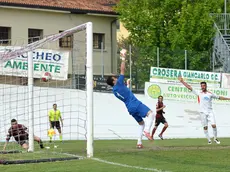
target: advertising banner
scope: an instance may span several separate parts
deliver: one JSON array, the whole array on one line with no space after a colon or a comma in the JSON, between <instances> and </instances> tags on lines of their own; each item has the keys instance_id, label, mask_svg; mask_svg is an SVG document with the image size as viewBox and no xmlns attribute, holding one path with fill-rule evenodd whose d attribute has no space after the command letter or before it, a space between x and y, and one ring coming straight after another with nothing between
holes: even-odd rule
<instances>
[{"instance_id":1,"label":"advertising banner","mask_svg":"<svg viewBox=\"0 0 230 172\"><path fill-rule=\"evenodd\" d=\"M61 80L66 80L68 76L68 69L69 51L52 50L46 49L37 49L33 51L33 60L34 78L41 78L45 72L49 72L51 74L52 78L52 79ZM27 54L26 54L19 56L14 59L5 62L0 65L0 75L9 75L14 76L27 77L28 62L27 61ZM18 49L21 47L0 47L0 52L9 51L14 49Z\"/></svg>"},{"instance_id":2,"label":"advertising banner","mask_svg":"<svg viewBox=\"0 0 230 172\"><path fill-rule=\"evenodd\" d=\"M192 93L192 92L182 85L178 85L164 84L154 83L146 82L145 85L145 96L146 96L153 99L157 99L159 95L161 95L167 100L173 100L185 102L197 102L197 96ZM230 97L230 91L226 89L214 88L208 88L208 90L215 94L219 96ZM215 99L214 98L213 102L224 103L230 104L230 101L217 100ZM196 90L200 90L200 88L199 87L195 87L192 89Z\"/></svg>"},{"instance_id":3,"label":"advertising banner","mask_svg":"<svg viewBox=\"0 0 230 172\"><path fill-rule=\"evenodd\" d=\"M221 78L221 74L219 73L208 72L200 71L185 70L175 69L165 68L151 67L150 72L150 82L160 83L164 83L175 84L179 83L178 78L178 76L182 76L186 82L192 85L199 85L201 81L206 81L209 86L213 86L220 87Z\"/></svg>"}]
</instances>

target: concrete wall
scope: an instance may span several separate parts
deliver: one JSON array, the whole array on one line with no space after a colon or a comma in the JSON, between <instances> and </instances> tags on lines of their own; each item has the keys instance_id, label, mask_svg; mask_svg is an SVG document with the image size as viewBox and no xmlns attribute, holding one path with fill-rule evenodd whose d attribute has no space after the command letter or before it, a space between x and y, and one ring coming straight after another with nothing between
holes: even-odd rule
<instances>
[{"instance_id":1,"label":"concrete wall","mask_svg":"<svg viewBox=\"0 0 230 172\"><path fill-rule=\"evenodd\" d=\"M105 47L104 56L105 70L105 74L109 74L112 72L116 71L116 55L114 51L116 51L116 30L110 28L113 27L117 27L115 22L112 26L111 23L115 18L113 17L109 17L86 15L54 12L40 11L34 10L16 9L11 9L0 7L0 26L11 27L11 32L12 44L10 45L16 46L20 46L28 44L28 28L37 29L43 29L43 35L49 35L59 33L59 31L68 29L76 26L90 21L93 22L93 33L105 33ZM75 35L75 42L74 51L77 51L73 57L81 58L85 57L85 33ZM93 59L94 57L94 73L98 75L101 71L101 54L100 50L94 50ZM57 40L55 43L45 45L43 48L59 49L58 42ZM72 60L70 57L70 64L69 73L73 72L72 71ZM80 65L84 65L82 62Z\"/></svg>"},{"instance_id":2,"label":"concrete wall","mask_svg":"<svg viewBox=\"0 0 230 172\"><path fill-rule=\"evenodd\" d=\"M35 87L34 98L35 134L45 139L48 139L47 132L49 125L47 116L48 110L52 108L52 103L57 103L58 107L61 111L64 119L63 138L66 139L85 139L84 135L86 132L86 95L84 91L66 89L44 88ZM136 139L138 128L136 121L129 115L123 103L116 99L112 94L102 93L94 93L94 123L95 139ZM203 138L204 136L200 122L197 103L191 102L174 101L172 100L169 101L165 100L166 107L165 112L166 112L165 116L169 124L169 128L165 133L165 138ZM7 130L10 126L10 119L17 118L19 122L28 126L28 94L27 87L20 86L16 87L11 85L0 85L0 141L4 140ZM213 104L216 114L216 118L218 129L218 137L228 137L230 134L230 121L229 112L230 108L225 104ZM136 95L140 100L154 110L155 108L156 100L147 98L143 95ZM160 132L162 125L161 125L156 134ZM209 134L212 136L212 129Z\"/></svg>"}]
</instances>

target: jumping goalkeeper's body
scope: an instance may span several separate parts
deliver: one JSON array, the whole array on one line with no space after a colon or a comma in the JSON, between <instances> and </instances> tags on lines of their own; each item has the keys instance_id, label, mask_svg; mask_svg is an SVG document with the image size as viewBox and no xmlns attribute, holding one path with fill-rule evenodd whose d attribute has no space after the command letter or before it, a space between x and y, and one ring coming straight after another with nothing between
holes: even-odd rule
<instances>
[{"instance_id":1,"label":"jumping goalkeeper's body","mask_svg":"<svg viewBox=\"0 0 230 172\"><path fill-rule=\"evenodd\" d=\"M127 109L129 113L138 123L140 127L138 140L137 145L138 149L143 147L142 142L142 137L143 133L150 140L152 140L152 137L150 135L150 129L153 123L153 122L155 115L149 108L135 97L132 92L128 89L124 83L125 65L126 50L122 50L121 53L122 60L120 68L120 76L117 78L113 76L108 77L107 82L107 84L113 87L113 94L120 100L125 103ZM145 123L143 119L146 117L146 126L145 128Z\"/></svg>"}]
</instances>

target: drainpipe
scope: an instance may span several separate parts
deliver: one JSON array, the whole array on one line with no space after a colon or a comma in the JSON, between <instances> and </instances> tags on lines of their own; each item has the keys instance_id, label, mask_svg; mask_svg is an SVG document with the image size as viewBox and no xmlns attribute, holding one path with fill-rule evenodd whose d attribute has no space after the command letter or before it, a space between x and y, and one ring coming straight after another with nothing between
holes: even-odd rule
<instances>
[{"instance_id":1,"label":"drainpipe","mask_svg":"<svg viewBox=\"0 0 230 172\"><path fill-rule=\"evenodd\" d=\"M114 59L114 51L115 51L113 47L114 47L113 36L113 24L117 22L117 19L116 19L112 21L111 24L111 73L115 72L113 71L114 69L113 65L114 65L113 59L114 61L113 57Z\"/></svg>"}]
</instances>

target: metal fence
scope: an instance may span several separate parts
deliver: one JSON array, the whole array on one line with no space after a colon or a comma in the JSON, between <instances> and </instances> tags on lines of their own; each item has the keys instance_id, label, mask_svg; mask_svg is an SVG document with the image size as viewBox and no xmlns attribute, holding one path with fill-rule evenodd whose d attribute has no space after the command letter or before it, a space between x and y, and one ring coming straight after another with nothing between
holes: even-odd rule
<instances>
[{"instance_id":1,"label":"metal fence","mask_svg":"<svg viewBox=\"0 0 230 172\"><path fill-rule=\"evenodd\" d=\"M132 88L131 88L134 93L144 93L145 82L148 82L150 77L149 78L150 68L153 67L159 67L181 69L189 70L208 71L213 71L218 70L217 66L213 63L212 52L205 51L197 52L199 51L180 50L182 49L173 50L165 48L155 47L149 47L150 51L146 58L142 56L140 49L131 45L126 45L125 47L128 51L128 56L126 66L126 79L130 78L132 81ZM108 60L108 53L104 51L103 46L102 46L101 50L96 53L100 52L101 60L97 61L97 65L94 65L94 69L99 72L95 73L94 78L95 83L94 88L95 91L106 92L111 92L111 88L107 86L106 81L107 78L112 72L110 63L106 63ZM119 50L123 47L118 47L116 72L112 74L119 75L120 71L120 59ZM82 89L81 85L84 85L84 76L79 76L81 77L76 79L76 85L81 89Z\"/></svg>"}]
</instances>

